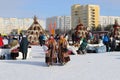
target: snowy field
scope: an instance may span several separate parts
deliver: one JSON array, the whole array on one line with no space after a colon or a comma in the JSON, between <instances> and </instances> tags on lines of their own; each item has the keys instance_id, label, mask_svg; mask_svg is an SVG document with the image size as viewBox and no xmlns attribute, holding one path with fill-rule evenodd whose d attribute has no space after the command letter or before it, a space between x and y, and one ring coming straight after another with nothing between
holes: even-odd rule
<instances>
[{"instance_id":1,"label":"snowy field","mask_svg":"<svg viewBox=\"0 0 120 80\"><path fill-rule=\"evenodd\" d=\"M29 59L25 60L1 60L0 63L0 80L120 80L120 52L113 52L93 54L77 55L71 55L71 61L67 64L63 66L58 65L50 66L52 67L47 67L44 61L44 53L41 47L35 46L33 46L32 49L31 56L33 56Z\"/></svg>"}]
</instances>

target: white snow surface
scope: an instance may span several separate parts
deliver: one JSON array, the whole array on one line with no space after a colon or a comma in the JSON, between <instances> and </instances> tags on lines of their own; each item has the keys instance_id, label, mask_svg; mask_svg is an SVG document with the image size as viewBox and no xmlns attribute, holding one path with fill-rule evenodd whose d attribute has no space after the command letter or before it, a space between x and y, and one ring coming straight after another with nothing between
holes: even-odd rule
<instances>
[{"instance_id":1,"label":"white snow surface","mask_svg":"<svg viewBox=\"0 0 120 80\"><path fill-rule=\"evenodd\" d=\"M1 60L0 63L0 80L120 80L120 52L115 52L97 53L91 53L83 55L70 55L71 61L66 64L67 65L62 66L58 64L48 67L47 66L45 63L44 53L43 49L39 46L32 46L32 50L31 55L33 57L26 60Z\"/></svg>"}]
</instances>

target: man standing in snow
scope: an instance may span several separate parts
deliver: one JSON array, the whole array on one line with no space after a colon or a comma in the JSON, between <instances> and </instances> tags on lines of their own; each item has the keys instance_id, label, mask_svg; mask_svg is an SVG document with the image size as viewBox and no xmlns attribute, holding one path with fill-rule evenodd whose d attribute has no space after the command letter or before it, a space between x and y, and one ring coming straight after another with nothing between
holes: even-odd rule
<instances>
[{"instance_id":1,"label":"man standing in snow","mask_svg":"<svg viewBox=\"0 0 120 80\"><path fill-rule=\"evenodd\" d=\"M27 38L26 35L23 35L23 37L20 43L20 51L21 51L23 55L23 59L26 59L27 57L28 47L29 43Z\"/></svg>"}]
</instances>

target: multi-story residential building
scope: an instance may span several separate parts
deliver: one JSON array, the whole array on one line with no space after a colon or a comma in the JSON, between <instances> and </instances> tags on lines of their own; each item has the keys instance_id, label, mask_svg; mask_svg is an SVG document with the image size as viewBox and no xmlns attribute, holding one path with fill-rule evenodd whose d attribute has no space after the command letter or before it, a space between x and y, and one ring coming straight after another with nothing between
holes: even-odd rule
<instances>
[{"instance_id":1,"label":"multi-story residential building","mask_svg":"<svg viewBox=\"0 0 120 80\"><path fill-rule=\"evenodd\" d=\"M76 4L72 6L71 9L71 20L72 24L71 25L73 29L74 29L79 22L79 20L82 24L83 22L83 25L90 28L93 27L97 27L99 24L99 14L100 16L99 11L100 13L99 9L100 10L98 5L84 5Z\"/></svg>"},{"instance_id":2,"label":"multi-story residential building","mask_svg":"<svg viewBox=\"0 0 120 80\"><path fill-rule=\"evenodd\" d=\"M59 29L59 20L60 16L55 16L57 17L51 17L46 19L46 30L49 30L51 25L51 27L54 27L54 25L56 22L55 29Z\"/></svg>"},{"instance_id":3,"label":"multi-story residential building","mask_svg":"<svg viewBox=\"0 0 120 80\"><path fill-rule=\"evenodd\" d=\"M106 27L108 25L113 25L115 22L116 19L119 25L120 21L120 16L100 16L99 24L103 27Z\"/></svg>"},{"instance_id":4,"label":"multi-story residential building","mask_svg":"<svg viewBox=\"0 0 120 80\"><path fill-rule=\"evenodd\" d=\"M0 17L0 33L5 34L9 34L12 30L17 29L18 31L22 30L26 30L32 25L33 21L33 19L31 18L4 18ZM38 19L38 22L42 25L40 26L45 27L45 21L43 20Z\"/></svg>"},{"instance_id":5,"label":"multi-story residential building","mask_svg":"<svg viewBox=\"0 0 120 80\"><path fill-rule=\"evenodd\" d=\"M56 17L51 17L46 19L46 28L48 31L50 27L52 24L52 28L54 28L54 24L56 24L55 27L55 29L60 29L62 31L66 31L71 29L71 17L69 16L54 16Z\"/></svg>"},{"instance_id":6,"label":"multi-story residential building","mask_svg":"<svg viewBox=\"0 0 120 80\"><path fill-rule=\"evenodd\" d=\"M71 29L71 17L69 16L61 16L60 21L60 25L59 29L62 31L66 31Z\"/></svg>"}]
</instances>

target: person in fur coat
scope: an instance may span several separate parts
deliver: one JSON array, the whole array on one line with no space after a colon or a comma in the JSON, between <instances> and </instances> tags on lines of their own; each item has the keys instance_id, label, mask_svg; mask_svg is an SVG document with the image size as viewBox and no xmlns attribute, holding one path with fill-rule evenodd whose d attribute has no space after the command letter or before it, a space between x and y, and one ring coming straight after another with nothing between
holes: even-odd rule
<instances>
[{"instance_id":1,"label":"person in fur coat","mask_svg":"<svg viewBox=\"0 0 120 80\"><path fill-rule=\"evenodd\" d=\"M70 58L68 52L67 45L67 41L62 34L60 37L60 40L58 42L58 62L63 65L69 61L70 61Z\"/></svg>"},{"instance_id":2,"label":"person in fur coat","mask_svg":"<svg viewBox=\"0 0 120 80\"><path fill-rule=\"evenodd\" d=\"M54 63L57 63L56 50L56 42L53 36L51 35L47 42L46 46L48 47L47 51L46 52L45 61L48 66L50 66Z\"/></svg>"}]
</instances>

